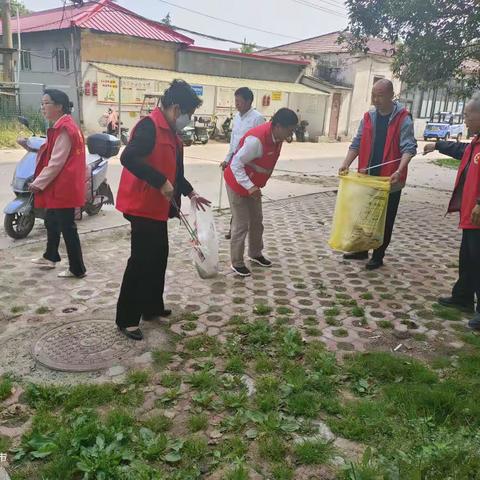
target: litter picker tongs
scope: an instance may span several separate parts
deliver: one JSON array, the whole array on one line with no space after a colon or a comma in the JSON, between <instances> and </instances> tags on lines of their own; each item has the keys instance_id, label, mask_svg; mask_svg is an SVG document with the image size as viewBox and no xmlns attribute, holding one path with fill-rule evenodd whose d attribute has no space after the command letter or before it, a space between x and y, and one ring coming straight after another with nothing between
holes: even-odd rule
<instances>
[{"instance_id":1,"label":"litter picker tongs","mask_svg":"<svg viewBox=\"0 0 480 480\"><path fill-rule=\"evenodd\" d=\"M179 215L180 222L184 225L190 235L191 239L192 246L202 261L205 261L205 256L200 247L201 244L198 238L196 230L192 227L188 220L179 207L174 198L172 198L171 202L174 207L177 211Z\"/></svg>"},{"instance_id":2,"label":"litter picker tongs","mask_svg":"<svg viewBox=\"0 0 480 480\"><path fill-rule=\"evenodd\" d=\"M367 168L361 169L361 173L365 171L368 171L374 168L378 168L384 165L386 165L397 162L402 159L396 159L394 160L380 164L371 166Z\"/></svg>"}]
</instances>

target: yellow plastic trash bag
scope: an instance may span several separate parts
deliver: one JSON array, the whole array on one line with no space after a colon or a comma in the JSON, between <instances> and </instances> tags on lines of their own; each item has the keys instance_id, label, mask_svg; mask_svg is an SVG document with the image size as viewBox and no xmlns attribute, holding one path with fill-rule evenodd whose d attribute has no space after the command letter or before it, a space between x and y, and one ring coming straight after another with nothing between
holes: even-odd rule
<instances>
[{"instance_id":1,"label":"yellow plastic trash bag","mask_svg":"<svg viewBox=\"0 0 480 480\"><path fill-rule=\"evenodd\" d=\"M351 172L340 176L340 182L336 202L331 235L328 243L335 250L346 252L358 252L380 247L383 243L387 207L390 190L390 177L380 177Z\"/></svg>"}]
</instances>

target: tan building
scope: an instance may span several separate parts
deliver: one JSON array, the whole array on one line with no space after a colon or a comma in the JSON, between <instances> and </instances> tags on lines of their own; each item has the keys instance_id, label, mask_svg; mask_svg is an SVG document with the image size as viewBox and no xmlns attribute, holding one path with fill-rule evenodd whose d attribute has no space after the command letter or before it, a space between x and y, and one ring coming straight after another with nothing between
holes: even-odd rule
<instances>
[{"instance_id":1,"label":"tan building","mask_svg":"<svg viewBox=\"0 0 480 480\"><path fill-rule=\"evenodd\" d=\"M394 78L391 69L391 63L392 45L377 39L373 39L368 42L368 53L353 54L349 52L345 43L338 44L340 32L333 32L323 35L257 52L263 55L273 55L285 58L309 59L310 63L306 70L302 83L331 94L327 109L325 120L325 130L328 136L335 139L350 138L354 134L364 113L371 107L371 90L373 85L378 79L385 78L393 80L395 91L399 95L401 87L400 81Z\"/></svg>"}]
</instances>

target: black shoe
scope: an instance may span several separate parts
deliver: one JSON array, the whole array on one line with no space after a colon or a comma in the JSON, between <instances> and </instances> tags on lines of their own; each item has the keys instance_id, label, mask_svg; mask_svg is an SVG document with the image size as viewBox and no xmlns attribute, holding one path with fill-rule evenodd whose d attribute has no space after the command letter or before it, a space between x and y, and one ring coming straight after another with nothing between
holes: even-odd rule
<instances>
[{"instance_id":1,"label":"black shoe","mask_svg":"<svg viewBox=\"0 0 480 480\"><path fill-rule=\"evenodd\" d=\"M347 253L343 255L343 259L348 260L365 260L369 258L368 251L363 251L361 252Z\"/></svg>"},{"instance_id":2,"label":"black shoe","mask_svg":"<svg viewBox=\"0 0 480 480\"><path fill-rule=\"evenodd\" d=\"M372 258L367 263L365 267L368 270L374 270L379 268L383 266L383 260L381 259L376 259Z\"/></svg>"},{"instance_id":3,"label":"black shoe","mask_svg":"<svg viewBox=\"0 0 480 480\"><path fill-rule=\"evenodd\" d=\"M263 267L270 267L272 266L272 262L263 256L259 256L261 257L256 257L254 258L250 257L250 260L255 263Z\"/></svg>"},{"instance_id":4,"label":"black shoe","mask_svg":"<svg viewBox=\"0 0 480 480\"><path fill-rule=\"evenodd\" d=\"M455 308L464 312L468 313L473 312L474 308L473 302L463 302L453 297L441 297L443 298L438 298L437 302L441 305L446 307Z\"/></svg>"},{"instance_id":5,"label":"black shoe","mask_svg":"<svg viewBox=\"0 0 480 480\"><path fill-rule=\"evenodd\" d=\"M140 341L144 339L142 331L138 328L135 330L127 330L127 328L124 328L118 327L119 331L125 335L127 337L133 340Z\"/></svg>"},{"instance_id":6,"label":"black shoe","mask_svg":"<svg viewBox=\"0 0 480 480\"><path fill-rule=\"evenodd\" d=\"M476 330L480 330L480 312L477 312L473 318L468 322L468 325L471 329Z\"/></svg>"},{"instance_id":7,"label":"black shoe","mask_svg":"<svg viewBox=\"0 0 480 480\"><path fill-rule=\"evenodd\" d=\"M234 267L232 264L231 268L236 274L243 277L247 277L251 276L251 273L249 269L244 266L242 267Z\"/></svg>"},{"instance_id":8,"label":"black shoe","mask_svg":"<svg viewBox=\"0 0 480 480\"><path fill-rule=\"evenodd\" d=\"M143 314L142 316L142 320L145 321L152 321L156 320L160 317L162 318L167 317L171 315L172 311L171 309L165 309L161 312L156 314Z\"/></svg>"},{"instance_id":9,"label":"black shoe","mask_svg":"<svg viewBox=\"0 0 480 480\"><path fill-rule=\"evenodd\" d=\"M225 239L230 240L231 238L231 231L230 231L226 234L225 235Z\"/></svg>"}]
</instances>

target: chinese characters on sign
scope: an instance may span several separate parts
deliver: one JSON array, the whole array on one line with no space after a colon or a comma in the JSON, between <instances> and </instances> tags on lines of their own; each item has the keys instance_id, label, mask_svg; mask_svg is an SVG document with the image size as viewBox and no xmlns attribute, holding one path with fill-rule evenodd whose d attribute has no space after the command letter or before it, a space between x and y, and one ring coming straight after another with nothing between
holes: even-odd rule
<instances>
[{"instance_id":1,"label":"chinese characters on sign","mask_svg":"<svg viewBox=\"0 0 480 480\"><path fill-rule=\"evenodd\" d=\"M153 80L141 80L122 78L121 85L122 85L121 98L122 105L141 105L143 101L145 92L154 92L156 89L156 82ZM98 102L105 104L114 104L118 103L118 96L119 78L101 72L97 72L98 94Z\"/></svg>"},{"instance_id":2,"label":"chinese characters on sign","mask_svg":"<svg viewBox=\"0 0 480 480\"><path fill-rule=\"evenodd\" d=\"M0 463L5 463L7 460L7 453L0 452Z\"/></svg>"}]
</instances>

